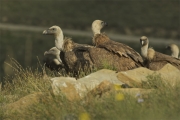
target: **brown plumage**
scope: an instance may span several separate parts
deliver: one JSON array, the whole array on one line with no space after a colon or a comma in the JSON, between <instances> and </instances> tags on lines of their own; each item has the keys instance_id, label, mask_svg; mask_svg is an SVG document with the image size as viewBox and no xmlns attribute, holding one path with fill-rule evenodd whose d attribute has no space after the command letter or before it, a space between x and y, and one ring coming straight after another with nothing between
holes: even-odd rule
<instances>
[{"instance_id":1,"label":"brown plumage","mask_svg":"<svg viewBox=\"0 0 180 120\"><path fill-rule=\"evenodd\" d=\"M152 48L148 48L148 46L149 42L147 37L146 36L142 36L140 39L140 42L142 46L141 49L141 53L145 60L145 62L144 62L147 68L151 69L152 70L159 70L165 65L168 63L174 66L179 69L180 69L180 60L178 60L178 59L168 55L163 54L159 52L157 52Z\"/></svg>"},{"instance_id":2,"label":"brown plumage","mask_svg":"<svg viewBox=\"0 0 180 120\"><path fill-rule=\"evenodd\" d=\"M136 68L137 67L139 66L130 58L126 57L121 57L117 54L102 48L92 48L94 49L89 49L90 56L95 67L99 69L102 68L106 67L109 68L119 71L124 71ZM124 61L126 62L123 62ZM122 62L124 63L121 63Z\"/></svg>"},{"instance_id":3,"label":"brown plumage","mask_svg":"<svg viewBox=\"0 0 180 120\"><path fill-rule=\"evenodd\" d=\"M128 46L124 44L110 40L110 38L106 35L101 33L100 31L106 24L106 23L100 20L95 20L92 24L92 29L94 34L93 41L94 45L99 48L104 49L110 53L108 54L112 54L112 56L116 55L116 61L113 61L113 59L106 58L109 59L106 61L114 62L115 65L115 62L117 67L118 65L118 69L119 71L128 70L139 67L143 66L143 60L139 53L135 51L135 50Z\"/></svg>"},{"instance_id":4,"label":"brown plumage","mask_svg":"<svg viewBox=\"0 0 180 120\"><path fill-rule=\"evenodd\" d=\"M89 56L89 52L88 51L87 52L88 48L94 47L89 45L83 44L74 43L71 39L67 38L64 40L63 51L64 51L61 56L61 59L62 57L64 63L66 64L68 71L74 74L73 76L79 77L79 73L82 72L86 73L85 74L90 72L93 65L93 64Z\"/></svg>"}]
</instances>

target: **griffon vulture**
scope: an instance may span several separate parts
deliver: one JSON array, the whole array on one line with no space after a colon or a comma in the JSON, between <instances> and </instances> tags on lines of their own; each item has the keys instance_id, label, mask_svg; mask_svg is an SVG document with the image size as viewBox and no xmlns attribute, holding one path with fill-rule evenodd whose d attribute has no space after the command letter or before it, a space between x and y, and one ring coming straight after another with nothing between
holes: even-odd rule
<instances>
[{"instance_id":1,"label":"griffon vulture","mask_svg":"<svg viewBox=\"0 0 180 120\"><path fill-rule=\"evenodd\" d=\"M141 49L141 54L145 60L144 62L146 67L152 70L156 70L154 71L161 69L164 65L168 63L174 66L179 69L180 69L180 60L176 59L178 58L170 57L172 56L167 55L157 52L152 48L148 48L149 41L147 37L146 36L142 36L140 39Z\"/></svg>"},{"instance_id":2,"label":"griffon vulture","mask_svg":"<svg viewBox=\"0 0 180 120\"><path fill-rule=\"evenodd\" d=\"M135 50L128 46L124 44L110 40L110 38L106 35L102 33L101 34L101 29L105 26L106 26L107 23L103 21L99 20L95 20L92 24L92 30L94 35L93 38L93 44L98 48L106 50L106 52L108 56L113 56L112 59L108 58L108 57L104 59L108 62L114 61L112 63L117 66L115 67L118 68L119 71L123 71L132 69L137 68L143 66L143 60L139 53L135 51ZM116 58L113 58L114 57ZM113 60L114 59L116 60Z\"/></svg>"},{"instance_id":3,"label":"griffon vulture","mask_svg":"<svg viewBox=\"0 0 180 120\"><path fill-rule=\"evenodd\" d=\"M43 31L43 34L46 35L54 35L55 39L55 45L57 49L61 51L60 55L60 59L61 59L65 69L67 73L73 73L73 76L76 77L80 74L78 73L83 70L85 72L87 72L91 66L89 65L92 65L89 55L89 54L85 48L94 47L89 45L83 44L79 44L75 43L69 38L63 36L63 32L59 26L53 26L48 29Z\"/></svg>"}]
</instances>

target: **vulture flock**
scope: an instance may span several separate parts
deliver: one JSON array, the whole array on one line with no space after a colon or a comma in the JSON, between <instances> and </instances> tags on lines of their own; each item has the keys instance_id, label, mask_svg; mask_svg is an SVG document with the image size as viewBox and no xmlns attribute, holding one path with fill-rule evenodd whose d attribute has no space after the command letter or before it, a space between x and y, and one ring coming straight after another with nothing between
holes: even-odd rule
<instances>
[{"instance_id":1,"label":"vulture flock","mask_svg":"<svg viewBox=\"0 0 180 120\"><path fill-rule=\"evenodd\" d=\"M101 29L105 27L107 23L101 20L95 20L92 24L92 28L93 36L92 41L93 45L81 44L76 43L70 38L64 36L62 29L58 26L53 26L48 29L43 31L43 35L53 35L55 40L55 47L53 47L49 50L44 53L44 60L45 66L52 70L59 71L64 68L67 74L71 73L74 77L78 78L80 72L88 73L95 69L102 69L106 65L107 65L114 69L118 71L124 71L134 69L140 67L146 67L151 70L157 70L161 69L164 65L168 63L174 66L180 70L180 60L178 57L179 53L179 49L174 43L166 47L172 52L171 56L163 54L154 50L154 49L148 47L149 41L147 37L143 35L140 39L141 49L141 55L129 46L122 43L111 40L105 33L101 33Z\"/></svg>"}]
</instances>

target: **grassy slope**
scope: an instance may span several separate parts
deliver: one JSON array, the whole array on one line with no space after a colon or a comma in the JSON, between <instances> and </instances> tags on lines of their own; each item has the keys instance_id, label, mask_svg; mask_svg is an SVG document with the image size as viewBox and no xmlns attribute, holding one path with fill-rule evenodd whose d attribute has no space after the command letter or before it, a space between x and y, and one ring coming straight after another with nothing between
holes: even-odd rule
<instances>
[{"instance_id":1,"label":"grassy slope","mask_svg":"<svg viewBox=\"0 0 180 120\"><path fill-rule=\"evenodd\" d=\"M31 69L24 69L19 66L15 69L16 78L15 76L13 80L13 84L6 84L5 88L0 92L0 105L6 105L15 101L23 97L32 93L42 92L46 94L40 96L41 100L33 105L22 111L15 113L7 113L3 107L0 107L0 118L5 119L24 119L28 120L33 119L52 119L54 120L59 119L63 119L66 117L72 117L76 118L81 117L85 118L89 115L92 120L110 120L108 119L117 120L130 120L134 119L143 120L158 120L160 119L167 120L171 119L176 120L180 117L179 112L180 108L179 103L180 105L180 93L178 92L180 89L180 83L172 87L166 84L162 83L161 79L163 79L158 75L151 75L147 77L149 80L148 84L144 84L142 88L155 88L155 90L147 95L141 96L144 102L140 103L137 102L138 98L124 94L124 99L117 101L115 98L116 93L113 93L108 96L104 96L101 98L96 98L92 97L85 98L79 101L70 102L65 98L62 95L54 97L49 94L50 82L42 80L42 74L36 71L32 73Z\"/></svg>"}]
</instances>

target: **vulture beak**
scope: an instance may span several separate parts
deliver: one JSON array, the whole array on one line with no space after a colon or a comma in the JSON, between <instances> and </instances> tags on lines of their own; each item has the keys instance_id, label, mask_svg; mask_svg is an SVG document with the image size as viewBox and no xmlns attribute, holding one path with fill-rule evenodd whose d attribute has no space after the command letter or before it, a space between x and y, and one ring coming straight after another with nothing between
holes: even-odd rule
<instances>
[{"instance_id":1,"label":"vulture beak","mask_svg":"<svg viewBox=\"0 0 180 120\"><path fill-rule=\"evenodd\" d=\"M47 35L49 35L54 34L52 30L50 29L46 29L48 30L44 30L42 34Z\"/></svg>"},{"instance_id":2,"label":"vulture beak","mask_svg":"<svg viewBox=\"0 0 180 120\"><path fill-rule=\"evenodd\" d=\"M107 22L103 22L103 26L108 26L108 23Z\"/></svg>"},{"instance_id":3,"label":"vulture beak","mask_svg":"<svg viewBox=\"0 0 180 120\"><path fill-rule=\"evenodd\" d=\"M46 51L44 52L44 56L49 53Z\"/></svg>"},{"instance_id":4,"label":"vulture beak","mask_svg":"<svg viewBox=\"0 0 180 120\"><path fill-rule=\"evenodd\" d=\"M144 41L140 39L140 42L143 47Z\"/></svg>"},{"instance_id":5,"label":"vulture beak","mask_svg":"<svg viewBox=\"0 0 180 120\"><path fill-rule=\"evenodd\" d=\"M46 35L48 33L47 30L44 30L42 34Z\"/></svg>"}]
</instances>

